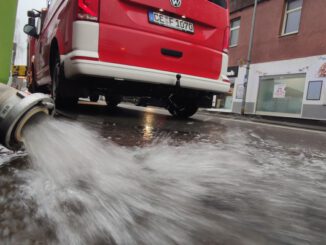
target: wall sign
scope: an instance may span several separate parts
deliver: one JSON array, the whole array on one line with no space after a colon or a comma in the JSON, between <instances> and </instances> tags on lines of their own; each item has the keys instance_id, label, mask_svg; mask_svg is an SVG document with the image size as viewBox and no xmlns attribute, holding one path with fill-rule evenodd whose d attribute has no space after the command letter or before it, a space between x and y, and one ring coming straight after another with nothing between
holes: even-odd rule
<instances>
[{"instance_id":1,"label":"wall sign","mask_svg":"<svg viewBox=\"0 0 326 245\"><path fill-rule=\"evenodd\" d=\"M239 67L240 66L234 66L232 67L228 67L227 71L227 75L229 78L232 77L238 77Z\"/></svg>"},{"instance_id":2,"label":"wall sign","mask_svg":"<svg viewBox=\"0 0 326 245\"><path fill-rule=\"evenodd\" d=\"M26 76L27 74L27 66L23 66L21 65L19 66L12 66L12 76Z\"/></svg>"},{"instance_id":3,"label":"wall sign","mask_svg":"<svg viewBox=\"0 0 326 245\"><path fill-rule=\"evenodd\" d=\"M274 87L273 98L285 98L286 96L286 84L275 84Z\"/></svg>"}]
</instances>

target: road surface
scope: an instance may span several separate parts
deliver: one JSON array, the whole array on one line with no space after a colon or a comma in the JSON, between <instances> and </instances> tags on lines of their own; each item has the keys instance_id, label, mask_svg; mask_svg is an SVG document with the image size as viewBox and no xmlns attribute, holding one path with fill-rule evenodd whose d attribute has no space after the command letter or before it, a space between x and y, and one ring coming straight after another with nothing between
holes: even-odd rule
<instances>
[{"instance_id":1,"label":"road surface","mask_svg":"<svg viewBox=\"0 0 326 245\"><path fill-rule=\"evenodd\" d=\"M326 244L326 156L325 152L326 134L322 132L242 121L201 112L186 120L175 120L165 110L151 107L145 108L124 104L112 112L102 105L84 103L73 111L64 112L56 119L66 121L67 137L72 137L70 146L64 146L64 139L54 156L50 151L44 159L52 164L64 162L57 175L51 175L52 182L41 175L36 163L24 152L12 153L0 147L0 239L2 244L182 244ZM70 194L61 191L70 183L57 177L75 169L66 170L67 159L81 161L90 158L94 163L88 163L89 170L96 178L88 182L86 176L81 187L69 187ZM113 189L101 187L108 184L95 179L105 177L106 167L101 165L101 159L111 159L104 164L121 161L120 166L127 162L129 170L120 169ZM89 132L85 137L96 137L97 142L82 137L73 139L75 129L70 127L76 123ZM75 150L82 158L58 152L62 147L73 155ZM77 207L70 203L70 196L79 199ZM86 173L81 171L67 176L72 179ZM48 135L34 133L34 137L40 140ZM90 193L98 199L93 203L88 200ZM86 197L79 193L84 188L88 190ZM80 144L82 152L71 146ZM97 149L101 157L97 162ZM39 147L47 152L46 146ZM54 181L60 183L52 186ZM57 206L51 204L58 202Z\"/></svg>"}]
</instances>

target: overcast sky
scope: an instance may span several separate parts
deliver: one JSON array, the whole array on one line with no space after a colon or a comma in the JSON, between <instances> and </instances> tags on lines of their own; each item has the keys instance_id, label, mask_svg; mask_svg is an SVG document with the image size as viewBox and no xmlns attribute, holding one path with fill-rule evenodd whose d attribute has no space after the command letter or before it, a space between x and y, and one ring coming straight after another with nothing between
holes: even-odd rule
<instances>
[{"instance_id":1,"label":"overcast sky","mask_svg":"<svg viewBox=\"0 0 326 245\"><path fill-rule=\"evenodd\" d=\"M27 11L32 9L36 9L39 10L47 6L47 1L45 0L18 0L18 6L16 20L16 24L15 35L14 39L17 44L17 49L16 54L15 65L26 65L27 47L27 35L23 32L23 28L25 24L26 24L28 20L27 15Z\"/></svg>"}]
</instances>

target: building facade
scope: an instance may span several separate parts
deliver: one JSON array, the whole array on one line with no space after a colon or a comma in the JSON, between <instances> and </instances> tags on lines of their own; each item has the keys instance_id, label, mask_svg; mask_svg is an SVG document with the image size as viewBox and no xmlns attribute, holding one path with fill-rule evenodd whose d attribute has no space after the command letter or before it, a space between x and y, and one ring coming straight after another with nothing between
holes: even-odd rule
<instances>
[{"instance_id":1,"label":"building facade","mask_svg":"<svg viewBox=\"0 0 326 245\"><path fill-rule=\"evenodd\" d=\"M263 115L326 120L326 23L323 19L323 15L326 11L326 0L260 0L257 7L256 21L250 70L248 80L245 113ZM230 27L231 31L230 44L229 76L234 86L232 102L228 102L230 111L240 114L243 97L244 85L248 52L254 0L230 0Z\"/></svg>"}]
</instances>

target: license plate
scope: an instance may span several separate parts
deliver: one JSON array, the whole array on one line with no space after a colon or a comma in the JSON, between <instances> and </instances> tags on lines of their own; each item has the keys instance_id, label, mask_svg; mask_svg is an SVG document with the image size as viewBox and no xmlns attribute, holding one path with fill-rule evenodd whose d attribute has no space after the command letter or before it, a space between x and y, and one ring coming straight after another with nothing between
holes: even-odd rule
<instances>
[{"instance_id":1,"label":"license plate","mask_svg":"<svg viewBox=\"0 0 326 245\"><path fill-rule=\"evenodd\" d=\"M183 20L172 17L156 12L150 11L149 14L149 22L155 24L159 25L178 30L193 34L194 32L194 24L188 21Z\"/></svg>"}]
</instances>

